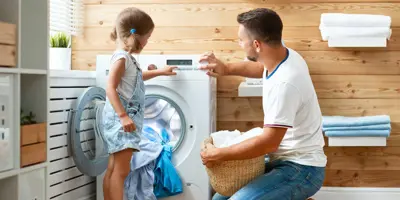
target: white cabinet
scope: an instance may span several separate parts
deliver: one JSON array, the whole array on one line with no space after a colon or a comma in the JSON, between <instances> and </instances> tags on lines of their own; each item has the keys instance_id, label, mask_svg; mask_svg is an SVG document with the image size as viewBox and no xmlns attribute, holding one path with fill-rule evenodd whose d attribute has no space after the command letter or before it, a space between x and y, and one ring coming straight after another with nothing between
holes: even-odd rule
<instances>
[{"instance_id":1,"label":"white cabinet","mask_svg":"<svg viewBox=\"0 0 400 200\"><path fill-rule=\"evenodd\" d=\"M45 200L45 172L44 167L40 169L36 170L25 173L20 175L19 178L19 200Z\"/></svg>"},{"instance_id":2,"label":"white cabinet","mask_svg":"<svg viewBox=\"0 0 400 200\"><path fill-rule=\"evenodd\" d=\"M6 38L15 38L15 44L11 54L7 54L6 59L12 59L16 62L14 67L8 67L0 66L0 200L49 200L46 189L47 183L47 171L50 167L47 158L49 142L48 132L46 127L46 143L43 142L43 138L37 139L31 134L23 134L30 136L34 142L21 146L21 124L21 110L25 114L33 113L28 117L33 124L48 123L48 78L49 22L49 0L1 0L0 11L0 21L4 23L14 24L15 28L6 33ZM23 160L33 152L28 145L34 145L39 148L42 157L36 158L41 162L34 162L30 160L27 165Z\"/></svg>"},{"instance_id":3,"label":"white cabinet","mask_svg":"<svg viewBox=\"0 0 400 200\"><path fill-rule=\"evenodd\" d=\"M11 133L13 132L12 128L14 124L13 121L13 90L14 92L13 85L13 74L0 74L0 171L3 171L11 169L14 167L14 157L15 157L13 152L14 148L14 137Z\"/></svg>"}]
</instances>

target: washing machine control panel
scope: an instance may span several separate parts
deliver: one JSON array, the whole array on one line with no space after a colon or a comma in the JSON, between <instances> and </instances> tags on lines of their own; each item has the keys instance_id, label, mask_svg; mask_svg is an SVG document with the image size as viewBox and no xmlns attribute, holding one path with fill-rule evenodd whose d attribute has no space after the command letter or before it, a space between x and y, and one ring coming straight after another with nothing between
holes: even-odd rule
<instances>
[{"instance_id":1,"label":"washing machine control panel","mask_svg":"<svg viewBox=\"0 0 400 200\"><path fill-rule=\"evenodd\" d=\"M196 71L200 70L200 66L208 64L203 62L199 62L200 56L201 55L141 55L137 57L138 61L139 62L142 69L146 70L150 70L162 68L168 66L176 66L178 71L189 71L196 70Z\"/></svg>"}]
</instances>

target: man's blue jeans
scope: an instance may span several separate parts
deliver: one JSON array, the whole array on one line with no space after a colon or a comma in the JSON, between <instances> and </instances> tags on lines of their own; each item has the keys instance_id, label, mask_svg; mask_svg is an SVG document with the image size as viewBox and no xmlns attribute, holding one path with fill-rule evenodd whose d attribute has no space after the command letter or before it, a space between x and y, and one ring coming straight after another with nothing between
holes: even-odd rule
<instances>
[{"instance_id":1,"label":"man's blue jeans","mask_svg":"<svg viewBox=\"0 0 400 200\"><path fill-rule=\"evenodd\" d=\"M229 200L227 199L236 200L305 200L315 194L322 186L325 176L325 167L319 167L307 166L287 161L276 160L266 164L266 173L252 181L237 192L231 197L225 197L218 194L214 194L213 200Z\"/></svg>"}]
</instances>

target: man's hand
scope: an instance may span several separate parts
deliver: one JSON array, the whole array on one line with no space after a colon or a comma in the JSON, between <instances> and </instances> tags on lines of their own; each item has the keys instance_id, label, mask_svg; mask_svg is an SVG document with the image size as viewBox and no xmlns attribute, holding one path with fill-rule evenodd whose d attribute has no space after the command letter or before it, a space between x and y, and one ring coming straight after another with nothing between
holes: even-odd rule
<instances>
[{"instance_id":1,"label":"man's hand","mask_svg":"<svg viewBox=\"0 0 400 200\"><path fill-rule=\"evenodd\" d=\"M201 158L204 166L205 164L207 168L211 168L212 167L216 164L220 163L221 161L222 156L221 152L219 148L216 148L212 145L207 143L205 151L202 151L201 154Z\"/></svg>"},{"instance_id":2,"label":"man's hand","mask_svg":"<svg viewBox=\"0 0 400 200\"><path fill-rule=\"evenodd\" d=\"M227 65L217 58L215 56L213 53L206 53L202 55L199 62L208 62L208 64L200 67L201 70L209 70L207 73L207 75L214 77L226 75L227 69Z\"/></svg>"}]
</instances>

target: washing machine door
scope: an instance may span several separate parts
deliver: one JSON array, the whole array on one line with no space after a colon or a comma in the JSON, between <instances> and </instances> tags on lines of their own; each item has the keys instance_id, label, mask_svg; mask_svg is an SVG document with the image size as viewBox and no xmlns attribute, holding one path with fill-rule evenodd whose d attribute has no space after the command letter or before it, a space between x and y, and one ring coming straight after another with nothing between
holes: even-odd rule
<instances>
[{"instance_id":1,"label":"washing machine door","mask_svg":"<svg viewBox=\"0 0 400 200\"><path fill-rule=\"evenodd\" d=\"M94 177L100 175L106 170L108 162L108 156L106 147L102 137L102 113L106 98L106 93L104 89L99 87L88 87L76 101L75 109L71 110L68 121L69 131L68 135L70 148L71 153L76 166L83 174Z\"/></svg>"},{"instance_id":2,"label":"washing machine door","mask_svg":"<svg viewBox=\"0 0 400 200\"><path fill-rule=\"evenodd\" d=\"M150 139L165 142L171 146L173 151L172 158L173 164L177 167L185 161L192 151L196 137L194 133L194 126L189 106L182 96L169 88L158 85L146 85L145 107L143 127L142 135L152 135L146 133L158 133L157 138L148 138Z\"/></svg>"},{"instance_id":3,"label":"washing machine door","mask_svg":"<svg viewBox=\"0 0 400 200\"><path fill-rule=\"evenodd\" d=\"M186 121L182 110L175 101L168 97L162 95L156 94L146 95L145 101L144 126L143 131L148 132L157 133L159 138L153 138L158 141L166 143L173 147L173 151L179 148L186 133Z\"/></svg>"}]
</instances>

